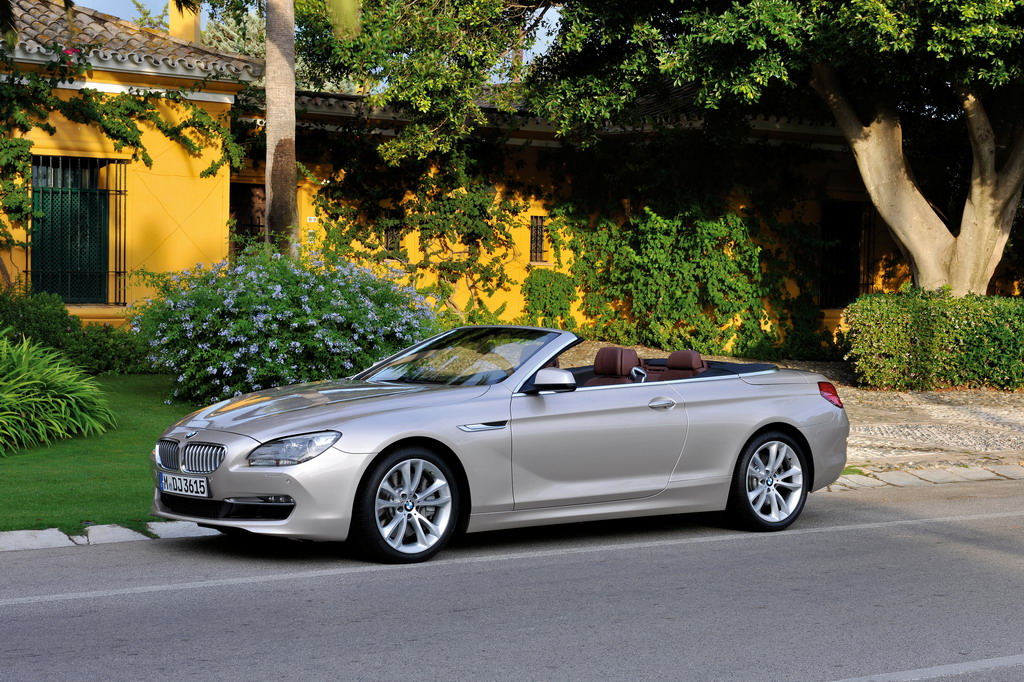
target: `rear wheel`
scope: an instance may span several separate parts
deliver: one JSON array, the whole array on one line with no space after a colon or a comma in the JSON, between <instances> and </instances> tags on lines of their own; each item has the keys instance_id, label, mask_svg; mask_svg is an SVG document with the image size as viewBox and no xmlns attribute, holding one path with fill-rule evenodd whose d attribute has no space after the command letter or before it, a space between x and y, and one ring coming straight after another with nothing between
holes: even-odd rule
<instances>
[{"instance_id":1,"label":"rear wheel","mask_svg":"<svg viewBox=\"0 0 1024 682\"><path fill-rule=\"evenodd\" d=\"M457 524L460 497L455 476L443 459L425 448L411 447L395 451L375 465L361 484L356 500L353 521L353 534L362 551L372 559L394 563L409 563L427 560L441 550L451 537Z\"/></svg>"},{"instance_id":2,"label":"rear wheel","mask_svg":"<svg viewBox=\"0 0 1024 682\"><path fill-rule=\"evenodd\" d=\"M758 531L773 531L785 529L798 518L805 504L809 486L807 460L802 448L792 437L780 432L767 432L751 440L741 453L734 475L727 511L732 521L742 528Z\"/></svg>"}]
</instances>

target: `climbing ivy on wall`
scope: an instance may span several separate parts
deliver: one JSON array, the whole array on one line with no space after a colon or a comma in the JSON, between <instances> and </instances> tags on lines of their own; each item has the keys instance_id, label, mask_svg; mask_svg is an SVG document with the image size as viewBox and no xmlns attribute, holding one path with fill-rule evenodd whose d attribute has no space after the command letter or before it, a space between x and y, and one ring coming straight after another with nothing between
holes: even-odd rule
<instances>
[{"instance_id":1,"label":"climbing ivy on wall","mask_svg":"<svg viewBox=\"0 0 1024 682\"><path fill-rule=\"evenodd\" d=\"M568 248L576 255L570 270L583 292L581 310L590 320L588 328L593 335L621 344L641 344L667 348L692 348L707 353L721 353L737 335L745 344L763 340L759 322L768 317L763 297L767 293L760 263L761 248L751 240L750 220L728 213L712 218L705 206L695 205L682 208L672 216L663 216L648 208L623 225L608 217L584 223L573 216L571 207L562 208L561 216L567 220Z\"/></svg>"},{"instance_id":2,"label":"climbing ivy on wall","mask_svg":"<svg viewBox=\"0 0 1024 682\"><path fill-rule=\"evenodd\" d=\"M344 171L319 181L322 186L314 201L325 231L324 249L327 254L398 271L434 300L450 322L499 322L505 307L490 308L488 298L514 285L505 267L517 257L512 230L521 224L526 205L515 189L504 178L505 158L499 145L480 139L463 141L451 151L395 166L384 163L378 151L379 137L353 127L344 134L331 137L329 165ZM467 303L459 303L458 294L466 297Z\"/></svg>"},{"instance_id":3,"label":"climbing ivy on wall","mask_svg":"<svg viewBox=\"0 0 1024 682\"><path fill-rule=\"evenodd\" d=\"M820 309L816 306L818 253L822 245L815 226L804 223L796 210L799 200L812 197L816 189L797 170L815 156L807 150L752 145L740 135L665 131L655 138L625 137L607 140L590 149L568 150L552 161L573 190L551 200L555 237L572 255L571 274L582 292L581 311L588 319L582 330L588 335L619 343L758 356L818 357L835 352L834 344L820 333Z\"/></svg>"},{"instance_id":4,"label":"climbing ivy on wall","mask_svg":"<svg viewBox=\"0 0 1024 682\"><path fill-rule=\"evenodd\" d=\"M153 161L142 141L144 129L151 127L195 156L211 146L221 152L201 174L204 178L216 174L226 163L237 167L243 162L244 150L233 138L227 125L187 99L188 91L142 92L104 94L86 87L78 90L62 90L64 97L58 96L56 88L81 80L90 67L86 57L93 46L87 45L64 47L56 44L48 47L58 56L38 70L20 68L8 53L5 43L0 44L0 121L0 250L23 244L14 238L11 229L14 225L27 226L33 213L28 183L31 176L32 141L24 137L33 131L54 135L57 129L51 122L52 117L61 116L74 123L94 126L119 150L130 149L133 159L151 167ZM12 279L0 260L0 285L12 283ZM177 122L171 122L165 116L168 105L176 109Z\"/></svg>"},{"instance_id":5,"label":"climbing ivy on wall","mask_svg":"<svg viewBox=\"0 0 1024 682\"><path fill-rule=\"evenodd\" d=\"M356 126L327 139L306 138L306 160L344 171L323 179L315 203L326 231L325 251L337 257L397 270L434 298L452 321L491 322L502 319L504 308L493 309L489 298L499 290L518 290L525 305L518 321L577 329L588 336L620 343L761 356L817 357L834 350L820 334L820 309L814 304L820 243L816 226L804 224L794 210L798 200L812 195L814 188L794 170L807 161L806 152L750 145L743 137L703 133L665 132L654 138L621 136L586 149L552 149L541 152L541 173L551 181L543 186L510 185L509 177L522 178L525 173L508 171L525 157L495 139L464 140L450 153L392 166L381 161L378 137ZM549 233L555 263L568 266L568 273L533 267L522 281L514 281L506 266L516 257L512 230L527 228L524 197L541 197L550 209Z\"/></svg>"},{"instance_id":6,"label":"climbing ivy on wall","mask_svg":"<svg viewBox=\"0 0 1024 682\"><path fill-rule=\"evenodd\" d=\"M578 297L576 280L570 275L547 268L533 268L524 279L521 289L524 302L524 310L521 321L526 324L538 324L544 326L568 329L574 329L577 325L571 309Z\"/></svg>"}]
</instances>

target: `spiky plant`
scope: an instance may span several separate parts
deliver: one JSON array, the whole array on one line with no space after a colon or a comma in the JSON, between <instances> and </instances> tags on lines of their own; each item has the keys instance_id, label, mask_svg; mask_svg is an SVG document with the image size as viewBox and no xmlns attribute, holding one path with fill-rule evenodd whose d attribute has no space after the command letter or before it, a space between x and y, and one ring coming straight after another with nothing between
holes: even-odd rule
<instances>
[{"instance_id":1,"label":"spiky plant","mask_svg":"<svg viewBox=\"0 0 1024 682\"><path fill-rule=\"evenodd\" d=\"M11 340L4 329L0 334L0 457L16 450L78 435L100 434L115 423L115 417L108 407L106 399L96 382L81 369L67 361L57 352L23 337L20 342Z\"/></svg>"}]
</instances>

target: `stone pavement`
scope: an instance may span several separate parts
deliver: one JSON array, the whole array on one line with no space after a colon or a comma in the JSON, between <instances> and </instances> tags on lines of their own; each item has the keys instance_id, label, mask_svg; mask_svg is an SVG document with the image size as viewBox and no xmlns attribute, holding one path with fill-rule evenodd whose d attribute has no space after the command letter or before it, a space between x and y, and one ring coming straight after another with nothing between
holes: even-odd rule
<instances>
[{"instance_id":1,"label":"stone pavement","mask_svg":"<svg viewBox=\"0 0 1024 682\"><path fill-rule=\"evenodd\" d=\"M860 389L845 385L839 389L851 422L848 457L848 466L858 472L841 477L829 490L836 491L885 486L934 485L968 481L1024 479L1024 394L990 390L895 392Z\"/></svg>"},{"instance_id":2,"label":"stone pavement","mask_svg":"<svg viewBox=\"0 0 1024 682\"><path fill-rule=\"evenodd\" d=\"M830 492L843 492L866 488L941 485L967 481L1024 479L1024 394L987 390L972 390L917 392L895 392L858 389L841 380L836 380L851 423L847 474L826 489ZM93 544L148 539L143 534L116 526L90 526L83 535L68 536L56 529L0 532L0 551ZM218 535L217 531L201 528L186 522L155 522L147 525L147 531L160 538Z\"/></svg>"}]
</instances>

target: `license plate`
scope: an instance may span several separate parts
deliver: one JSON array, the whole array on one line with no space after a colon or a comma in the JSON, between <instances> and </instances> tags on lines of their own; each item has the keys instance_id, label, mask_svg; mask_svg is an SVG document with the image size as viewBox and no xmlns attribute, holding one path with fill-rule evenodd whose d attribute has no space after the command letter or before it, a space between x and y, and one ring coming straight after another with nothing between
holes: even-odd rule
<instances>
[{"instance_id":1,"label":"license plate","mask_svg":"<svg viewBox=\"0 0 1024 682\"><path fill-rule=\"evenodd\" d=\"M164 473L160 471L159 482L159 490L178 495L207 498L210 497L208 483L208 479L204 477L190 477Z\"/></svg>"}]
</instances>

